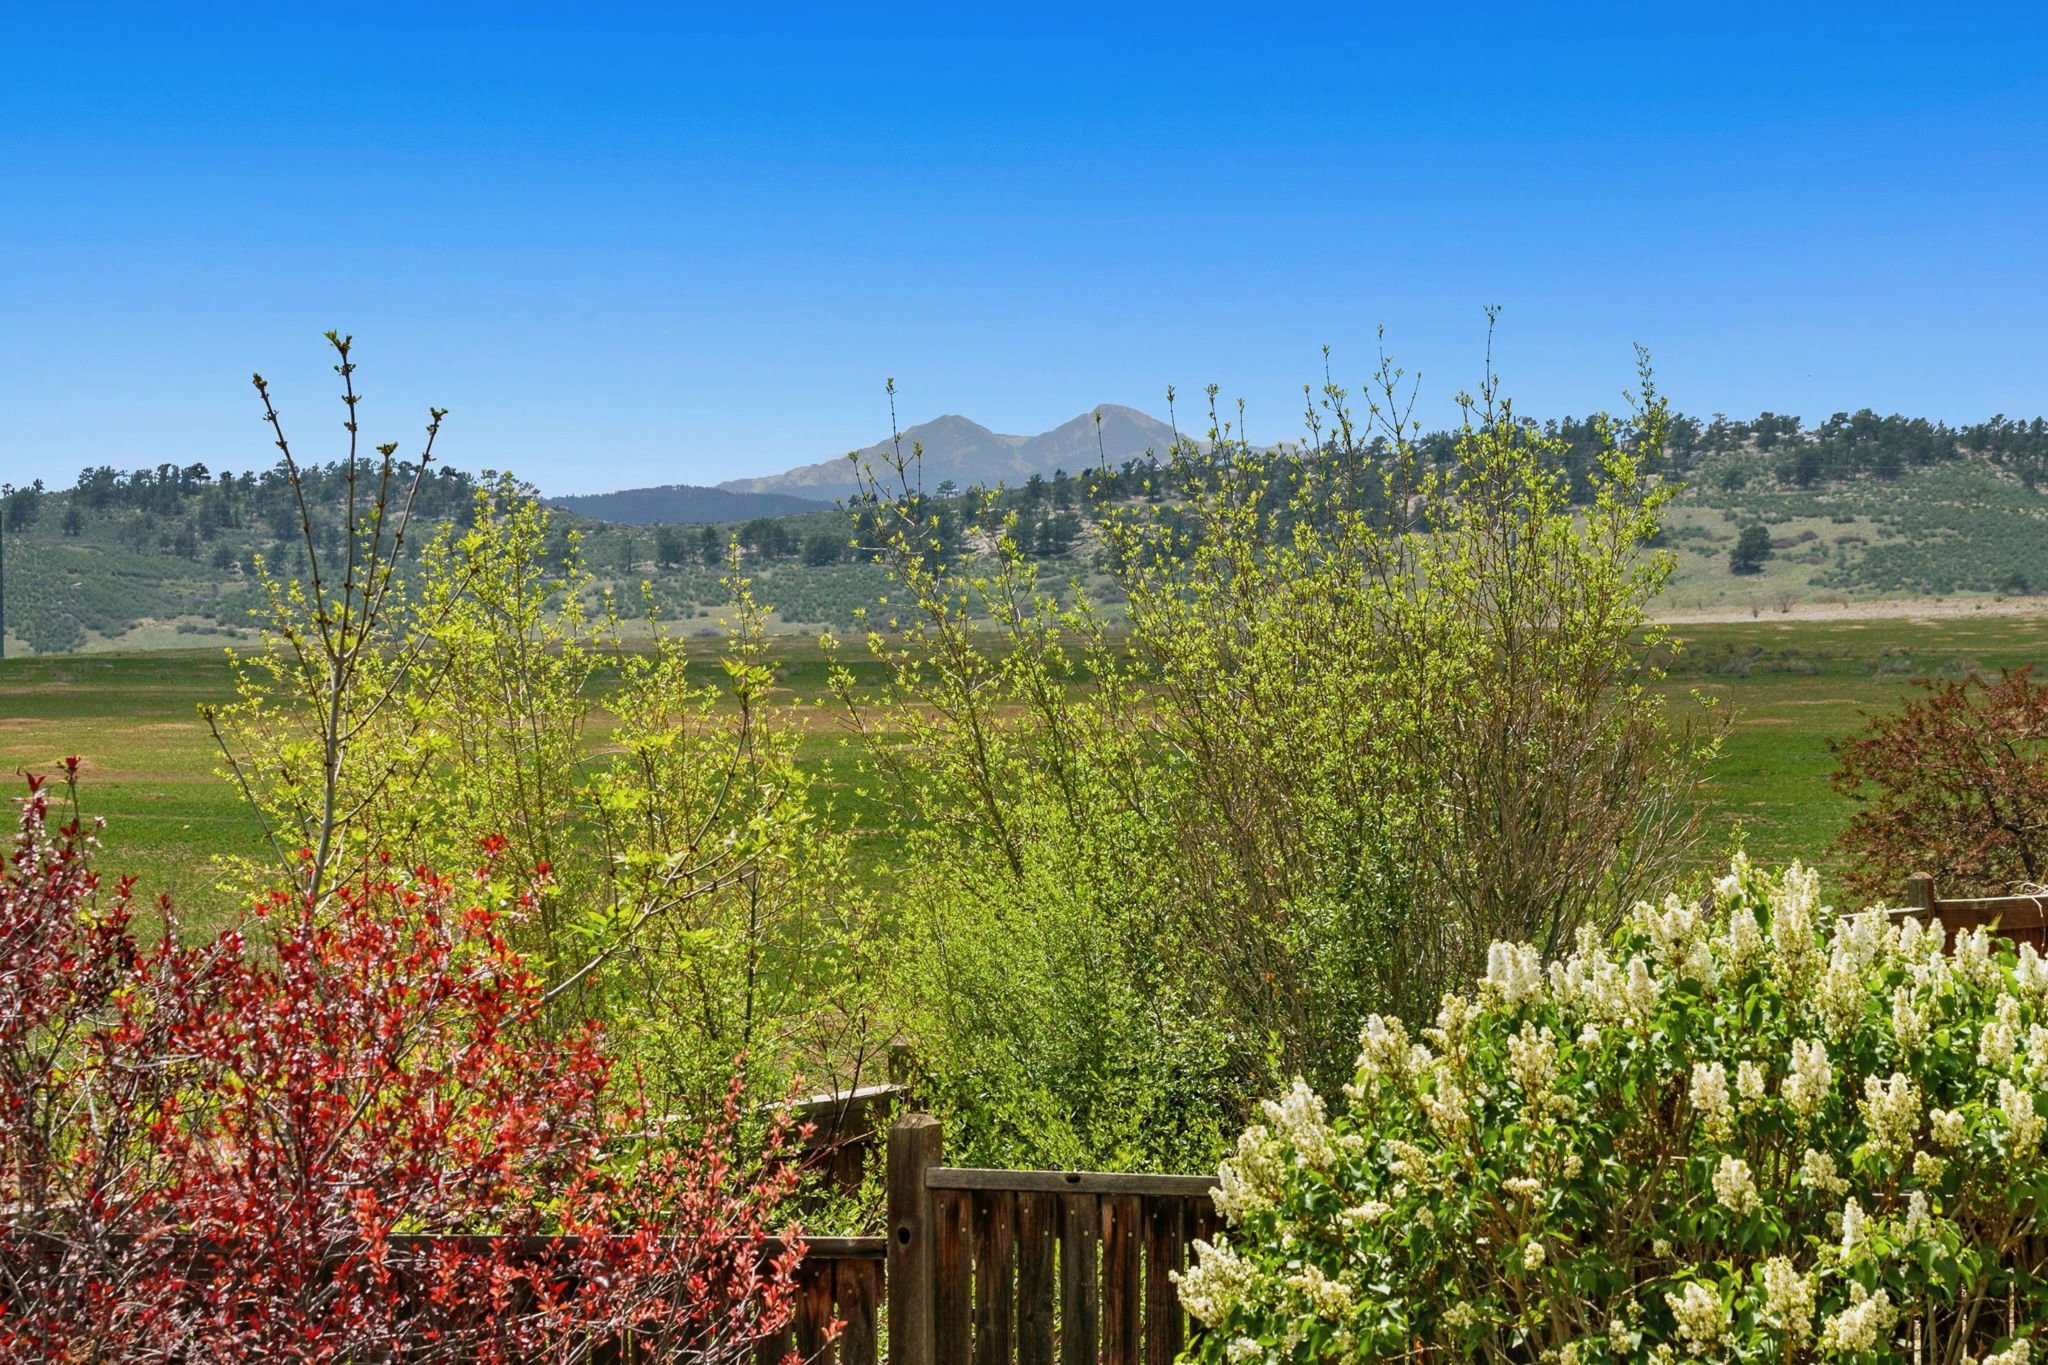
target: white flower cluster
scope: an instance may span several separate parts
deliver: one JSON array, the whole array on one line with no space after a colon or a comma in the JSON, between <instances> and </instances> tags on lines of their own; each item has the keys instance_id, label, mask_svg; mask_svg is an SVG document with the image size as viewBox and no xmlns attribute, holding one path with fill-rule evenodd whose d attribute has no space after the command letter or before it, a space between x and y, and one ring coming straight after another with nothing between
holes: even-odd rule
<instances>
[{"instance_id":1,"label":"white flower cluster","mask_svg":"<svg viewBox=\"0 0 2048 1365\"><path fill-rule=\"evenodd\" d=\"M1892 992L1891 1021L1894 1036L1901 1049L1908 1053L1924 1052L1928 1044L1932 1026L1932 1018L1930 1006L1922 1001L1910 985L1901 984Z\"/></svg>"},{"instance_id":2,"label":"white flower cluster","mask_svg":"<svg viewBox=\"0 0 2048 1365\"><path fill-rule=\"evenodd\" d=\"M1699 905L1684 905L1675 894L1667 897L1660 910L1641 902L1635 907L1634 918L1647 932L1657 961L1679 976L1697 979L1711 984L1719 979L1719 969L1709 941L1709 918Z\"/></svg>"},{"instance_id":3,"label":"white flower cluster","mask_svg":"<svg viewBox=\"0 0 2048 1365\"><path fill-rule=\"evenodd\" d=\"M1761 1208L1761 1201L1750 1166L1743 1158L1723 1155L1711 1179L1712 1186L1717 1202L1738 1217L1745 1216Z\"/></svg>"},{"instance_id":4,"label":"white flower cluster","mask_svg":"<svg viewBox=\"0 0 2048 1365\"><path fill-rule=\"evenodd\" d=\"M1982 1067L1997 1070L2009 1067L2016 1053L2022 1003L2019 998L2009 993L1999 996L1993 1018L1986 1023L1980 1035L1977 1062Z\"/></svg>"},{"instance_id":5,"label":"white flower cluster","mask_svg":"<svg viewBox=\"0 0 2048 1365\"><path fill-rule=\"evenodd\" d=\"M1824 1042L1795 1039L1792 1045L1790 1067L1781 1087L1781 1095L1793 1112L1802 1117L1811 1116L1825 1100L1833 1088L1833 1072Z\"/></svg>"},{"instance_id":6,"label":"white flower cluster","mask_svg":"<svg viewBox=\"0 0 2048 1365\"><path fill-rule=\"evenodd\" d=\"M1354 1291L1340 1281L1330 1279L1316 1266L1308 1265L1286 1279L1286 1287L1298 1295L1311 1315L1329 1319L1340 1319L1351 1309Z\"/></svg>"},{"instance_id":7,"label":"white flower cluster","mask_svg":"<svg viewBox=\"0 0 2048 1365\"><path fill-rule=\"evenodd\" d=\"M1765 1311L1779 1331L1795 1342L1803 1340L1811 1331L1816 1299L1815 1283L1812 1278L1799 1272L1791 1260L1782 1256L1774 1256L1765 1261L1760 1272L1765 1295Z\"/></svg>"},{"instance_id":8,"label":"white flower cluster","mask_svg":"<svg viewBox=\"0 0 2048 1365\"><path fill-rule=\"evenodd\" d=\"M1845 1202L1841 1215L1841 1230L1840 1251L1845 1259L1852 1257L1862 1243L1866 1221L1866 1216L1859 1202L1853 1196Z\"/></svg>"},{"instance_id":9,"label":"white flower cluster","mask_svg":"<svg viewBox=\"0 0 2048 1365\"><path fill-rule=\"evenodd\" d=\"M1185 1271L1174 1274L1182 1304L1192 1316L1203 1323L1213 1325L1221 1322L1244 1301L1258 1279L1257 1267L1233 1251L1225 1239L1220 1238L1214 1243L1198 1240L1193 1245L1198 1263Z\"/></svg>"},{"instance_id":10,"label":"white flower cluster","mask_svg":"<svg viewBox=\"0 0 2048 1365\"><path fill-rule=\"evenodd\" d=\"M1410 1042L1404 1026L1398 1018L1389 1018L1375 1013L1368 1018L1359 1038L1360 1052L1356 1063L1360 1071L1375 1075L1397 1078L1407 1073L1410 1061Z\"/></svg>"},{"instance_id":11,"label":"white flower cluster","mask_svg":"<svg viewBox=\"0 0 2048 1365\"><path fill-rule=\"evenodd\" d=\"M1481 987L1510 1009L1542 994L1544 976L1537 951L1532 945L1495 942L1489 950L1486 974Z\"/></svg>"},{"instance_id":12,"label":"white flower cluster","mask_svg":"<svg viewBox=\"0 0 2048 1365\"><path fill-rule=\"evenodd\" d=\"M1232 1157L1222 1163L1219 1173L1219 1186L1212 1197L1217 1208L1231 1222L1241 1222L1268 1207L1283 1192L1285 1175L1281 1154L1269 1131L1262 1125L1254 1125L1241 1134Z\"/></svg>"},{"instance_id":13,"label":"white flower cluster","mask_svg":"<svg viewBox=\"0 0 2048 1365\"><path fill-rule=\"evenodd\" d=\"M1765 948L1763 933L1753 910L1742 904L1730 913L1727 931L1723 943L1723 953L1730 976L1740 977L1747 974L1763 959Z\"/></svg>"},{"instance_id":14,"label":"white flower cluster","mask_svg":"<svg viewBox=\"0 0 2048 1365\"><path fill-rule=\"evenodd\" d=\"M1851 1283L1851 1303L1840 1312L1827 1319L1818 1343L1823 1352L1857 1354L1873 1352L1896 1323L1898 1314L1886 1290L1880 1288L1873 1295L1859 1283Z\"/></svg>"},{"instance_id":15,"label":"white flower cluster","mask_svg":"<svg viewBox=\"0 0 2048 1365\"><path fill-rule=\"evenodd\" d=\"M1521 1089L1525 1106L1539 1110L1544 1109L1557 1073L1558 1047L1555 1035L1547 1028L1537 1028L1534 1024L1525 1022L1519 1034L1507 1040L1509 1072Z\"/></svg>"},{"instance_id":16,"label":"white flower cluster","mask_svg":"<svg viewBox=\"0 0 2048 1365\"><path fill-rule=\"evenodd\" d=\"M1347 1208L1339 1215L1339 1221L1345 1228L1355 1230L1380 1221L1392 1211L1392 1205L1380 1200L1368 1200L1361 1204Z\"/></svg>"},{"instance_id":17,"label":"white flower cluster","mask_svg":"<svg viewBox=\"0 0 2048 1365\"><path fill-rule=\"evenodd\" d=\"M1802 1185L1830 1195L1839 1195L1848 1189L1848 1182L1839 1175L1836 1162L1830 1154L1811 1148L1804 1150L1798 1176Z\"/></svg>"},{"instance_id":18,"label":"white flower cluster","mask_svg":"<svg viewBox=\"0 0 2048 1365\"><path fill-rule=\"evenodd\" d=\"M1802 991L1820 965L1820 953L1814 932L1819 902L1819 875L1794 863L1784 874L1771 899L1770 935L1774 970L1789 991ZM1747 860L1738 854L1731 874L1717 885L1717 895L1727 898L1735 893L1726 889L1732 881L1738 889L1751 878Z\"/></svg>"},{"instance_id":19,"label":"white flower cluster","mask_svg":"<svg viewBox=\"0 0 2048 1365\"><path fill-rule=\"evenodd\" d=\"M1920 1189L1909 1190L1907 1208L1903 1221L1903 1228L1909 1239L1918 1239L1929 1234L1932 1223L1930 1205L1925 1191Z\"/></svg>"},{"instance_id":20,"label":"white flower cluster","mask_svg":"<svg viewBox=\"0 0 2048 1365\"><path fill-rule=\"evenodd\" d=\"M1697 1279L1686 1284L1682 1293L1666 1294L1666 1302L1672 1313L1681 1339L1697 1354L1704 1355L1714 1350L1727 1334L1729 1319L1728 1306L1712 1287Z\"/></svg>"},{"instance_id":21,"label":"white flower cluster","mask_svg":"<svg viewBox=\"0 0 2048 1365\"><path fill-rule=\"evenodd\" d=\"M2044 961L2032 944L2022 944L2018 947L2015 974L2015 984L2025 996L2038 1002L2048 997L2048 961Z\"/></svg>"},{"instance_id":22,"label":"white flower cluster","mask_svg":"<svg viewBox=\"0 0 2048 1365\"><path fill-rule=\"evenodd\" d=\"M1738 1112L1745 1114L1752 1112L1765 1100L1767 1092L1767 1076L1763 1067L1752 1059L1743 1059L1738 1066L1736 1084L1737 1106Z\"/></svg>"},{"instance_id":23,"label":"white flower cluster","mask_svg":"<svg viewBox=\"0 0 2048 1365\"><path fill-rule=\"evenodd\" d=\"M2014 1085L2011 1081L2000 1078L1998 1107L2005 1120L2013 1155L2031 1154L2040 1146L2045 1122L2037 1113L2035 1099L2032 1093Z\"/></svg>"},{"instance_id":24,"label":"white flower cluster","mask_svg":"<svg viewBox=\"0 0 2048 1365\"><path fill-rule=\"evenodd\" d=\"M1957 932L1954 939L1952 965L1955 975L1968 985L1981 988L1992 981L1996 973L1992 952L1992 935L1984 928L1978 928Z\"/></svg>"},{"instance_id":25,"label":"white flower cluster","mask_svg":"<svg viewBox=\"0 0 2048 1365\"><path fill-rule=\"evenodd\" d=\"M1873 1076L1865 1078L1864 1093L1860 1106L1871 1144L1896 1161L1903 1163L1912 1153L1919 1120L1921 1105L1919 1093L1908 1076L1895 1071L1887 1081L1881 1081Z\"/></svg>"},{"instance_id":26,"label":"white flower cluster","mask_svg":"<svg viewBox=\"0 0 2048 1365\"><path fill-rule=\"evenodd\" d=\"M1861 1021L1868 1004L1868 978L1873 963L1895 945L1883 911L1871 910L1838 919L1831 939L1827 964L1819 983L1816 1002L1826 1026L1835 1038L1847 1037Z\"/></svg>"},{"instance_id":27,"label":"white flower cluster","mask_svg":"<svg viewBox=\"0 0 2048 1365\"><path fill-rule=\"evenodd\" d=\"M1719 1060L1709 1062L1695 1062L1692 1068L1689 1093L1690 1103L1699 1117L1703 1131L1711 1142L1718 1144L1728 1142L1733 1130L1734 1110L1730 1097L1725 1068Z\"/></svg>"},{"instance_id":28,"label":"white flower cluster","mask_svg":"<svg viewBox=\"0 0 2048 1365\"><path fill-rule=\"evenodd\" d=\"M1296 1078L1287 1094L1279 1101L1267 1101L1261 1106L1267 1121L1277 1136L1292 1148L1295 1161L1299 1164L1319 1169L1327 1168L1335 1158L1336 1150L1325 1116L1325 1106L1320 1096L1300 1078Z\"/></svg>"}]
</instances>

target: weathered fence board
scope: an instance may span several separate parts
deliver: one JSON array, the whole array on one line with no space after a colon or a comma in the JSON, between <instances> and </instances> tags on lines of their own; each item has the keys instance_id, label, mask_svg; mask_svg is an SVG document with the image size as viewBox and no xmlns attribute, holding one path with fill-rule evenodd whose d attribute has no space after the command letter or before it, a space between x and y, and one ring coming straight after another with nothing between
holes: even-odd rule
<instances>
[{"instance_id":1,"label":"weathered fence board","mask_svg":"<svg viewBox=\"0 0 2048 1365\"><path fill-rule=\"evenodd\" d=\"M1041 1192L1023 1192L1015 1195L1017 1214L1017 1298L1015 1359L1018 1365L1053 1365L1058 1321L1055 1316L1057 1280L1057 1196Z\"/></svg>"},{"instance_id":2,"label":"weathered fence board","mask_svg":"<svg viewBox=\"0 0 2048 1365\"><path fill-rule=\"evenodd\" d=\"M871 1258L842 1260L835 1263L837 1311L845 1326L838 1343L838 1358L842 1365L878 1365L881 1359L878 1310L883 1300L884 1262L878 1254Z\"/></svg>"},{"instance_id":3,"label":"weathered fence board","mask_svg":"<svg viewBox=\"0 0 2048 1365\"><path fill-rule=\"evenodd\" d=\"M1101 1301L1099 1282L1100 1242L1100 1196L1090 1193L1061 1195L1061 1365L1095 1365L1100 1337Z\"/></svg>"},{"instance_id":4,"label":"weathered fence board","mask_svg":"<svg viewBox=\"0 0 2048 1365\"><path fill-rule=\"evenodd\" d=\"M972 1296L972 1202L968 1192L948 1191L926 1197L932 1200L936 1243L934 1259L935 1284L932 1295L933 1335L936 1361L949 1365L965 1365L970 1360L973 1335Z\"/></svg>"}]
</instances>

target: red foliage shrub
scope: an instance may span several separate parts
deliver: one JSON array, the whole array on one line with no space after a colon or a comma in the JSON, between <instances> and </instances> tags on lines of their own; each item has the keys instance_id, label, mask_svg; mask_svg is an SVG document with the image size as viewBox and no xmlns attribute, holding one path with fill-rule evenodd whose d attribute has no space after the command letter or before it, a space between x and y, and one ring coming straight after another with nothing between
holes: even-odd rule
<instances>
[{"instance_id":1,"label":"red foliage shrub","mask_svg":"<svg viewBox=\"0 0 2048 1365\"><path fill-rule=\"evenodd\" d=\"M1838 744L1834 787L1865 803L1837 842L1851 860L1850 882L1859 892L1896 895L1908 873L1925 870L1947 892L2001 894L2048 878L2048 689L2020 668L1993 682L1975 676L1945 683L1921 682L1923 693L1899 709L1873 719L1864 732Z\"/></svg>"},{"instance_id":2,"label":"red foliage shrub","mask_svg":"<svg viewBox=\"0 0 2048 1365\"><path fill-rule=\"evenodd\" d=\"M48 789L33 783L0 898L0 1359L570 1359L629 1330L658 1355L687 1349L695 1360L739 1359L788 1322L801 1239L769 1222L796 1179L779 1121L752 1162L734 1161L740 1086L695 1149L647 1151L629 1131L634 1109L609 1103L613 1069L593 1028L555 1037L543 1026L540 985L505 944L487 876L464 888L424 870L359 881L315 907L282 892L260 909L269 951L230 931L198 946L137 944L127 882L103 898L80 826L50 832Z\"/></svg>"}]
</instances>

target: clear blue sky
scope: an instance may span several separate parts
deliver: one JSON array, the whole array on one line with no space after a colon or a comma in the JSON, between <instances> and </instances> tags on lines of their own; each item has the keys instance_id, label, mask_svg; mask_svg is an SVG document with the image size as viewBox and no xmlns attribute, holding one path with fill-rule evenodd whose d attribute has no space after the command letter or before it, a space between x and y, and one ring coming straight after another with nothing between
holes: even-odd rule
<instances>
[{"instance_id":1,"label":"clear blue sky","mask_svg":"<svg viewBox=\"0 0 2048 1365\"><path fill-rule=\"evenodd\" d=\"M1161 411L1167 384L1247 399L1254 438L1289 436L1326 341L1351 381L1370 372L1377 324L1424 379L1422 412L1435 420L1478 371L1487 303L1506 307L1497 362L1524 410L1553 415L1615 404L1640 340L1682 409L1820 415L1864 405L1955 419L2048 411L2048 93L2043 6L1857 4L838 7L135 5L0 5L0 479L67 484L81 465L206 461L217 470L270 463L246 376L266 372L308 455L331 457L336 416L319 333L335 326L358 336L367 435L411 438L429 402L453 409L442 451L464 467L511 467L553 493L734 477L839 453L886 430L882 380L897 377L906 422L958 411L1004 431L1033 433L1103 401Z\"/></svg>"}]
</instances>

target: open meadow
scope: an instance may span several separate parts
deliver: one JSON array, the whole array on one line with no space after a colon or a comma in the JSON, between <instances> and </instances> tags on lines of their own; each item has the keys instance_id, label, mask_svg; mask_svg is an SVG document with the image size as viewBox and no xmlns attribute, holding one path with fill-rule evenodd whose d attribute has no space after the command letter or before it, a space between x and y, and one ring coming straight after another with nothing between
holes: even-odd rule
<instances>
[{"instance_id":1,"label":"open meadow","mask_svg":"<svg viewBox=\"0 0 2048 1365\"><path fill-rule=\"evenodd\" d=\"M1716 852L1738 837L1755 859L1775 863L1798 858L1832 867L1829 845L1849 815L1850 803L1829 786L1830 742L1858 729L1861 715L1894 706L1917 678L2023 666L2048 657L2048 617L1977 613L1831 620L1761 617L1749 621L1671 626L1680 647L1666 688L1681 707L1693 693L1709 699L1730 728L1711 782ZM45 656L0 662L0 772L49 772L65 753L80 756L86 812L107 820L105 867L134 875L144 895L170 894L195 925L223 912L208 869L219 855L260 853L260 830L218 767L218 756L198 708L232 696L231 670L220 651ZM831 794L836 819L863 836L870 875L886 876L890 842L874 804L862 795L857 762L841 731L827 687L824 657L814 640L782 636L773 646L779 697L815 709L802 760ZM858 678L871 685L881 678L857 646L848 648ZM704 681L716 676L707 642Z\"/></svg>"}]
</instances>

